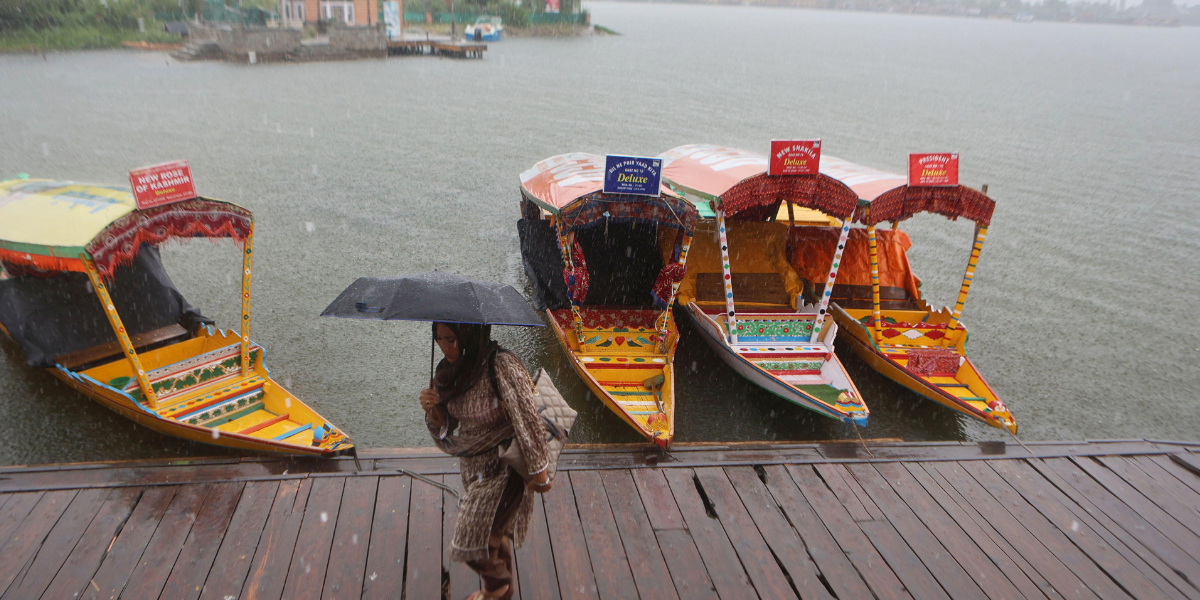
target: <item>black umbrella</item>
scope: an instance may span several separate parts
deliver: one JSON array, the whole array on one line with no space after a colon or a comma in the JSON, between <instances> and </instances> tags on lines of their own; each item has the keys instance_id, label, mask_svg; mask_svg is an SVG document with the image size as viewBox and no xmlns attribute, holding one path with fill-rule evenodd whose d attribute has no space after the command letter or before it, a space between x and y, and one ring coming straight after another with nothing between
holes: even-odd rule
<instances>
[{"instance_id":1,"label":"black umbrella","mask_svg":"<svg viewBox=\"0 0 1200 600\"><path fill-rule=\"evenodd\" d=\"M345 289L320 315L364 319L422 321L493 325L530 326L544 326L543 322L521 294L511 286L473 280L443 272L435 271L397 277L361 277Z\"/></svg>"}]
</instances>

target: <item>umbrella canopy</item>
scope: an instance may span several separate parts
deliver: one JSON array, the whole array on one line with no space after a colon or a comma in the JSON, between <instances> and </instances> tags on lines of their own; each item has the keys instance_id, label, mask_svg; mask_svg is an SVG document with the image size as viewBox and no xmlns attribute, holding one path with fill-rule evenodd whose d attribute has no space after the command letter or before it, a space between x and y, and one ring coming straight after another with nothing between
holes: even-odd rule
<instances>
[{"instance_id":1,"label":"umbrella canopy","mask_svg":"<svg viewBox=\"0 0 1200 600\"><path fill-rule=\"evenodd\" d=\"M320 315L348 318L521 326L544 326L543 322L521 294L511 286L473 280L447 273L435 271L397 277L363 277L350 284Z\"/></svg>"}]
</instances>

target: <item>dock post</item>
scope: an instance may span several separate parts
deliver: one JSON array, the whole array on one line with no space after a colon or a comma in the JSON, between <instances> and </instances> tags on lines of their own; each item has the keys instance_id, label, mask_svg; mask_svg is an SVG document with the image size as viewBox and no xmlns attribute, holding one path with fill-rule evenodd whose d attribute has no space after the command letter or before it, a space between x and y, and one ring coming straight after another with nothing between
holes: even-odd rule
<instances>
[{"instance_id":1,"label":"dock post","mask_svg":"<svg viewBox=\"0 0 1200 600\"><path fill-rule=\"evenodd\" d=\"M243 377L248 376L249 372L249 353L250 340L249 336L250 326L250 310L251 270L253 246L254 224L252 222L244 244L242 291L241 308L240 341L241 373Z\"/></svg>"}]
</instances>

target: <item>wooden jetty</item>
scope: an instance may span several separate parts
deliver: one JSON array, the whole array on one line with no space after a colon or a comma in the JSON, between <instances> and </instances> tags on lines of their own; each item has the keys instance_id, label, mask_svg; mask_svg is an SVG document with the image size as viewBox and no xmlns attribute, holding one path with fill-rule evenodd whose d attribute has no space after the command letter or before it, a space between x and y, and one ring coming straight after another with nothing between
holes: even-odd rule
<instances>
[{"instance_id":1,"label":"wooden jetty","mask_svg":"<svg viewBox=\"0 0 1200 600\"><path fill-rule=\"evenodd\" d=\"M462 41L455 41L448 38L423 39L388 40L388 55L435 55L466 59L470 58L481 59L487 48L486 44Z\"/></svg>"},{"instance_id":2,"label":"wooden jetty","mask_svg":"<svg viewBox=\"0 0 1200 600\"><path fill-rule=\"evenodd\" d=\"M796 598L1200 598L1200 444L1134 440L1069 443L932 443L675 445L670 454L639 446L568 447L552 492L539 497L527 544L515 553L520 598ZM446 559L445 550L457 511L454 496L400 473L403 468L459 488L457 462L425 448L363 452L361 472L350 459L223 458L0 467L0 598L148 598L179 599L462 598L480 582L469 569Z\"/></svg>"}]
</instances>

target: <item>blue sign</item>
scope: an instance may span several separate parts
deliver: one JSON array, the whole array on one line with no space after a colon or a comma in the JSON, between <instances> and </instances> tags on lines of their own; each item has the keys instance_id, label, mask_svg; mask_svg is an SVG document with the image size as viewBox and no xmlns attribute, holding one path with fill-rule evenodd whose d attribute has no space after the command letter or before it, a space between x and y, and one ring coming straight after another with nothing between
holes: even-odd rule
<instances>
[{"instance_id":1,"label":"blue sign","mask_svg":"<svg viewBox=\"0 0 1200 600\"><path fill-rule=\"evenodd\" d=\"M652 196L660 196L661 174L661 159L651 158L607 155L606 159L603 192L607 194L626 194Z\"/></svg>"}]
</instances>

